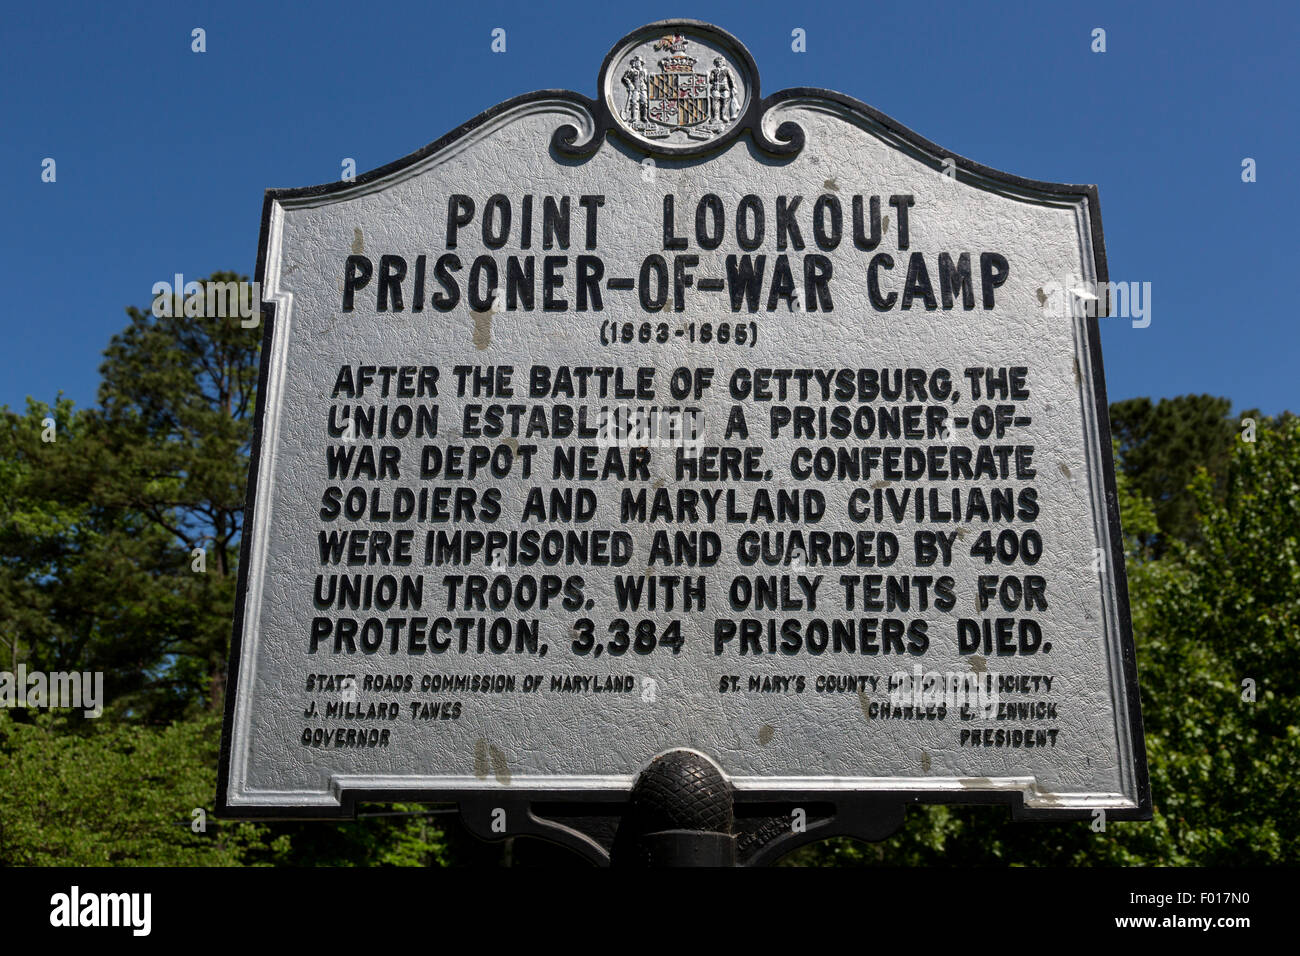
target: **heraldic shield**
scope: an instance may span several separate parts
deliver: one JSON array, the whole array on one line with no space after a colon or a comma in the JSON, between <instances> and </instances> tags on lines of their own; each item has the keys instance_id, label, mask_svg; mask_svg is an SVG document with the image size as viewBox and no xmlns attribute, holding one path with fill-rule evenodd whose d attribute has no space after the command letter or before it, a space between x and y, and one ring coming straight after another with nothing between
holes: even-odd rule
<instances>
[{"instance_id":1,"label":"heraldic shield","mask_svg":"<svg viewBox=\"0 0 1300 956\"><path fill-rule=\"evenodd\" d=\"M689 72L662 72L648 77L649 120L668 127L687 127L700 125L709 119L708 98L708 79L704 74ZM687 60L693 65L693 58L675 57L662 62L668 67L675 60Z\"/></svg>"}]
</instances>

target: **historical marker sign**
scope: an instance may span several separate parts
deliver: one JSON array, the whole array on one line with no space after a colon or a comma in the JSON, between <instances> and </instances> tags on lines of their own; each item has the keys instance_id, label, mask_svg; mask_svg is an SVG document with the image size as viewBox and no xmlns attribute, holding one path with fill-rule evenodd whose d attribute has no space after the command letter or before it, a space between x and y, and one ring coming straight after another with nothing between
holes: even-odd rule
<instances>
[{"instance_id":1,"label":"historical marker sign","mask_svg":"<svg viewBox=\"0 0 1300 956\"><path fill-rule=\"evenodd\" d=\"M1024 817L1150 814L1094 296L1107 280L1096 188L1024 180L955 157L852 98L807 88L760 98L758 69L740 42L715 27L686 21L655 24L624 38L603 62L596 100L561 90L527 94L493 108L421 151L347 183L267 193L258 265L267 327L219 799L225 813L253 816L344 815L358 798L616 800L657 753L688 747L716 761L743 800L899 796L903 801L1005 801Z\"/></svg>"}]
</instances>

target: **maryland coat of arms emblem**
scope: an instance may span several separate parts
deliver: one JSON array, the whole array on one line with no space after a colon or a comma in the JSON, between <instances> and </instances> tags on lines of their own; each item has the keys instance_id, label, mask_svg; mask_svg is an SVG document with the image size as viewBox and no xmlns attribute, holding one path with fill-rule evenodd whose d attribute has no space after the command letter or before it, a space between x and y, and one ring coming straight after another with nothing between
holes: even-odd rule
<instances>
[{"instance_id":1,"label":"maryland coat of arms emblem","mask_svg":"<svg viewBox=\"0 0 1300 956\"><path fill-rule=\"evenodd\" d=\"M633 52L618 78L623 94L619 116L629 127L648 139L662 139L682 132L691 140L708 140L727 130L741 114L744 90L724 56L715 53L705 71L696 68L701 60L689 50L693 42L706 57L711 52L700 43L681 34L669 34L649 43L651 55L659 55L656 73L648 70L643 54Z\"/></svg>"}]
</instances>

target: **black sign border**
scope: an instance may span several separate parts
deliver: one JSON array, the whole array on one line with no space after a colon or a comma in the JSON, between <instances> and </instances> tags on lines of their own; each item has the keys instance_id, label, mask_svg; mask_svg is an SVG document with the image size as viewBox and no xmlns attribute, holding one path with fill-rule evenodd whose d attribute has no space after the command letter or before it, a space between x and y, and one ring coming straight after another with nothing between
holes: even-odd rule
<instances>
[{"instance_id":1,"label":"black sign border","mask_svg":"<svg viewBox=\"0 0 1300 956\"><path fill-rule=\"evenodd\" d=\"M773 141L762 132L761 117L776 105L794 99L822 99L867 117L924 156L938 169L948 165L955 173L1049 196L1087 199L1097 286L1107 288L1108 270L1097 186L1032 180L988 167L944 149L872 107L843 93L812 87L786 88L759 101L758 70L747 49L731 33L695 20L665 20L639 28L618 41L604 60L596 99L568 90L541 90L513 97L488 109L421 149L351 180L298 188L267 189L264 199L255 276L259 290L265 278L271 213L276 201L319 197L344 192L384 179L439 152L501 114L533 102L561 100L587 111L597 123L592 137L578 144L579 131L570 124L561 125L552 136L552 150L572 162L592 155L611 131L633 151L670 158L708 158L747 132L754 147L773 156L794 156L804 147L804 133L796 123L782 122ZM629 794L622 790L344 790L337 806L230 805L227 800L249 568L275 316L275 302L261 302L263 336L224 712L215 812L218 818L260 820L343 820L355 818L358 803L457 803L468 828L489 840L531 834L565 845L596 862L608 862L607 852L582 827L565 825L533 809L544 805L572 811L587 806L593 816L618 815ZM654 148L625 134L605 106L604 78L617 52L645 31L682 27L712 36L740 54L753 87L743 117L726 134L700 147ZM1092 820L1094 811L1080 808L1026 807L1021 790L917 791L774 790L735 792L737 811L756 804L777 807L831 806L836 812L810 825L806 833L767 841L750 862L768 861L804 842L840 835L882 837L900 823L905 806L925 804L1009 805L1014 821ZM1136 807L1105 809L1106 820L1152 820L1152 805L1126 575L1098 319L1109 312L1105 301L1085 318L1096 422L1098 426L1123 675L1138 799ZM493 808L508 808L509 833L493 833L487 821Z\"/></svg>"}]
</instances>

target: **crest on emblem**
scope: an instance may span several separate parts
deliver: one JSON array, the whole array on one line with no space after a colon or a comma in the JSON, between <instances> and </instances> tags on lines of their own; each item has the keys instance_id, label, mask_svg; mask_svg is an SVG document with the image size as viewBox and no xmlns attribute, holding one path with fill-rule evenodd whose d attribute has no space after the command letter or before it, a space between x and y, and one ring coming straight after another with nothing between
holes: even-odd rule
<instances>
[{"instance_id":1,"label":"crest on emblem","mask_svg":"<svg viewBox=\"0 0 1300 956\"><path fill-rule=\"evenodd\" d=\"M693 41L680 34L670 34L653 41L652 52L665 54L656 61L657 73L648 69L643 55L632 54L618 79L625 94L619 117L634 130L649 139L667 138L676 132L684 132L691 140L709 140L726 130L740 116L742 90L731 67L723 55L714 55L710 65L697 69L699 58L687 52ZM700 49L706 55L711 51Z\"/></svg>"}]
</instances>

